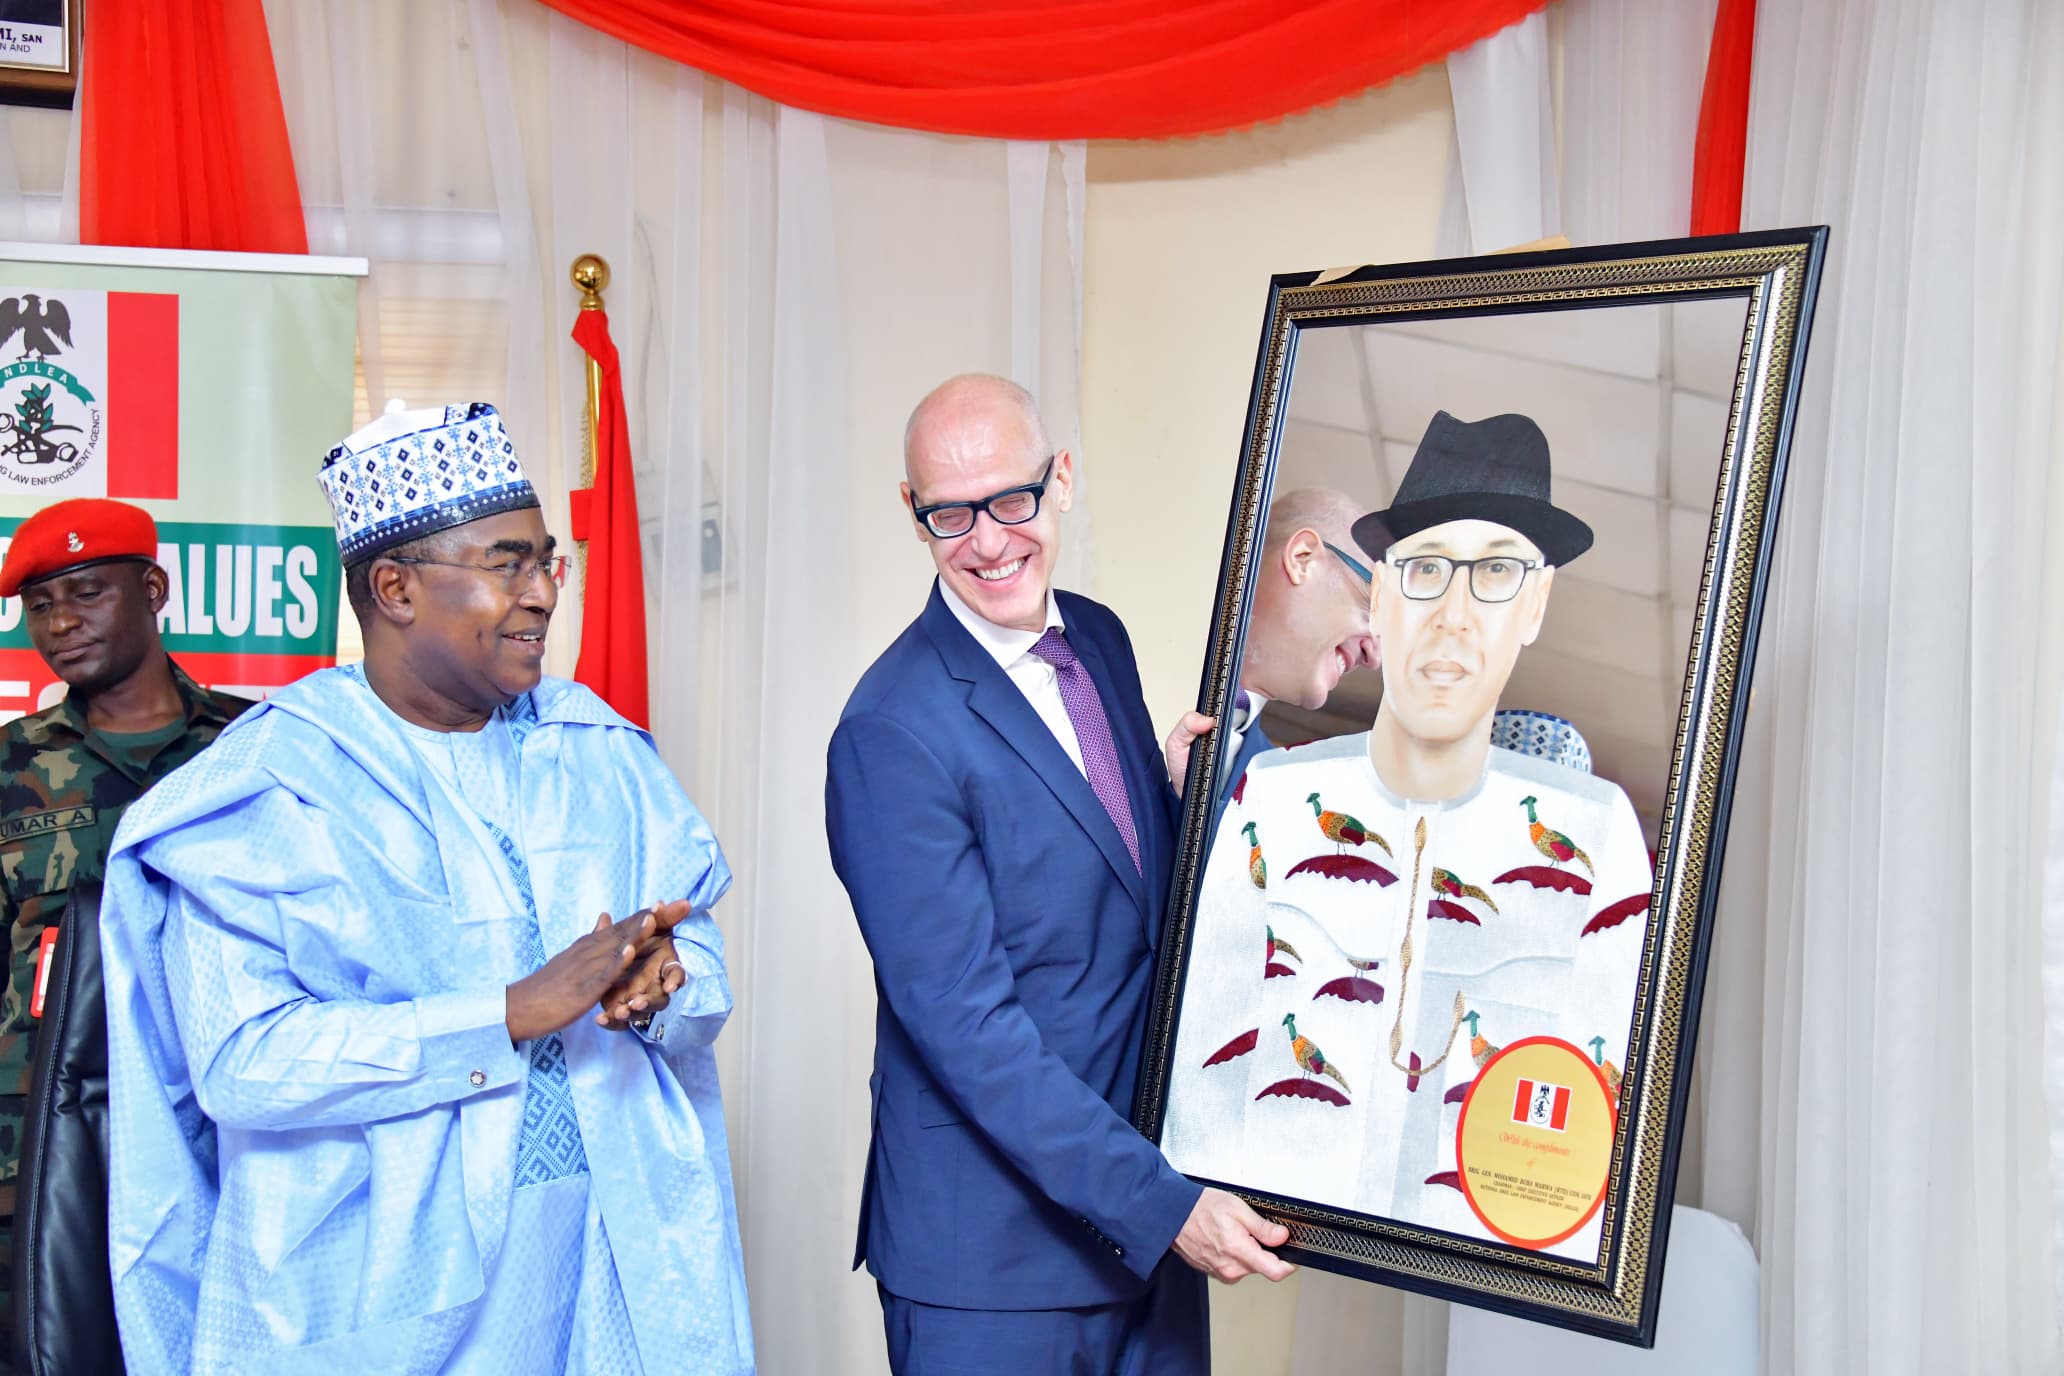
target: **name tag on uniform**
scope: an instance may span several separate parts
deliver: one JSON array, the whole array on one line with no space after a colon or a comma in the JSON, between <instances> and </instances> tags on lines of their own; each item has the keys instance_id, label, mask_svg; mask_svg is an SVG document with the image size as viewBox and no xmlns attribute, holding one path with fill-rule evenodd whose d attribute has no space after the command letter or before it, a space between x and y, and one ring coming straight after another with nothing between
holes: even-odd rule
<instances>
[{"instance_id":1,"label":"name tag on uniform","mask_svg":"<svg viewBox=\"0 0 2064 1376\"><path fill-rule=\"evenodd\" d=\"M22 841L54 832L94 826L97 821L98 808L91 806L74 806L53 809L31 814L0 820L0 843Z\"/></svg>"},{"instance_id":2,"label":"name tag on uniform","mask_svg":"<svg viewBox=\"0 0 2064 1376\"><path fill-rule=\"evenodd\" d=\"M60 932L59 926L52 925L45 928L40 938L35 977L29 1012L31 1017L40 1019L44 1006L50 970L52 953Z\"/></svg>"}]
</instances>

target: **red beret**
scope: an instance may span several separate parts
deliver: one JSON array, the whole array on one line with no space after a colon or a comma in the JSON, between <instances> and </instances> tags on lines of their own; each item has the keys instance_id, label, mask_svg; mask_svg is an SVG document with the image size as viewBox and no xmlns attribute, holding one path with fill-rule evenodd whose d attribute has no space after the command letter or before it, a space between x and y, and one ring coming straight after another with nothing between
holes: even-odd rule
<instances>
[{"instance_id":1,"label":"red beret","mask_svg":"<svg viewBox=\"0 0 2064 1376\"><path fill-rule=\"evenodd\" d=\"M156 523L149 513L125 502L99 498L77 498L57 503L25 519L15 531L0 570L0 597L16 596L23 585L82 565L123 558L157 559L158 548Z\"/></svg>"}]
</instances>

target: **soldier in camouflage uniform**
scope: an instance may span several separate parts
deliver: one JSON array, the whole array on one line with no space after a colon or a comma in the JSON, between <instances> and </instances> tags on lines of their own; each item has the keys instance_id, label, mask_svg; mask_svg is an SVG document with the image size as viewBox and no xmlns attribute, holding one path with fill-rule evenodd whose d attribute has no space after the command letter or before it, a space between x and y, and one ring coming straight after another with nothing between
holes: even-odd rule
<instances>
[{"instance_id":1,"label":"soldier in camouflage uniform","mask_svg":"<svg viewBox=\"0 0 2064 1376\"><path fill-rule=\"evenodd\" d=\"M0 569L0 596L20 595L34 648L70 689L64 701L0 727L0 920L6 925L8 961L4 997L0 997L0 1325L9 1311L10 1257L19 1155L32 1077L36 1022L31 1014L44 930L60 922L73 884L100 880L111 840L125 808L150 786L195 756L247 705L244 700L202 690L172 662L160 639L157 616L167 597L166 575L156 563L156 526L147 512L120 502L79 498L46 508L19 526Z\"/></svg>"}]
</instances>

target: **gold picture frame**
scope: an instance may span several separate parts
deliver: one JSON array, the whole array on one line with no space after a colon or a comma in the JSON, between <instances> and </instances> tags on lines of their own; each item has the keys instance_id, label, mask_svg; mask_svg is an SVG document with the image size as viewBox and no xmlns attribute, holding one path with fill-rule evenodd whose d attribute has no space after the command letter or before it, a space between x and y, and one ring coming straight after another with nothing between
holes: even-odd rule
<instances>
[{"instance_id":1,"label":"gold picture frame","mask_svg":"<svg viewBox=\"0 0 2064 1376\"><path fill-rule=\"evenodd\" d=\"M0 0L0 103L44 107L71 108L76 100L80 66L83 0Z\"/></svg>"},{"instance_id":2,"label":"gold picture frame","mask_svg":"<svg viewBox=\"0 0 2064 1376\"><path fill-rule=\"evenodd\" d=\"M1573 1258L1257 1187L1236 1168L1196 1177L1236 1191L1292 1234L1284 1254L1297 1262L1648 1347L1653 1343L1691 1061L1750 674L1827 230L1806 229L1279 275L1272 278L1224 546L1198 710L1223 722L1233 710L1271 494L1278 480L1301 344L1319 358L1341 327L1378 327L1393 357L1449 347L1443 329L1482 335L1507 317L1529 332L1637 318L1623 307L1683 306L1742 323L1730 394L1700 403L1723 431L1684 444L1719 450L1702 556L1688 544L1679 563L1687 597L1675 622L1689 638L1673 720L1659 708L1658 739L1646 759L1668 760L1667 777L1648 789L1652 884L1622 1072L1614 1069L1609 1170L1595 1210L1597 1251ZM1186 804L1134 1114L1141 1131L1158 1143L1195 1068L1175 1062L1205 870L1228 789L1231 743L1221 731L1198 741L1185 783ZM1680 495L1679 526L1687 524L1699 501ZM1616 311L1623 315L1580 322L1572 312ZM1371 433L1381 468L1384 437Z\"/></svg>"}]
</instances>

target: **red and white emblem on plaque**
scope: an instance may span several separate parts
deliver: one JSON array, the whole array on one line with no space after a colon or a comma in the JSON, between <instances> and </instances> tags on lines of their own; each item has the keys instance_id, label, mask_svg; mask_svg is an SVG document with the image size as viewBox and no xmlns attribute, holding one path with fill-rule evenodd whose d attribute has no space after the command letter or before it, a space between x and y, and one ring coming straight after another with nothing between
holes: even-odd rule
<instances>
[{"instance_id":1,"label":"red and white emblem on plaque","mask_svg":"<svg viewBox=\"0 0 2064 1376\"><path fill-rule=\"evenodd\" d=\"M1572 1093L1567 1087L1520 1077L1516 1084L1512 1116L1512 1122L1546 1129L1560 1133L1566 1131Z\"/></svg>"}]
</instances>

